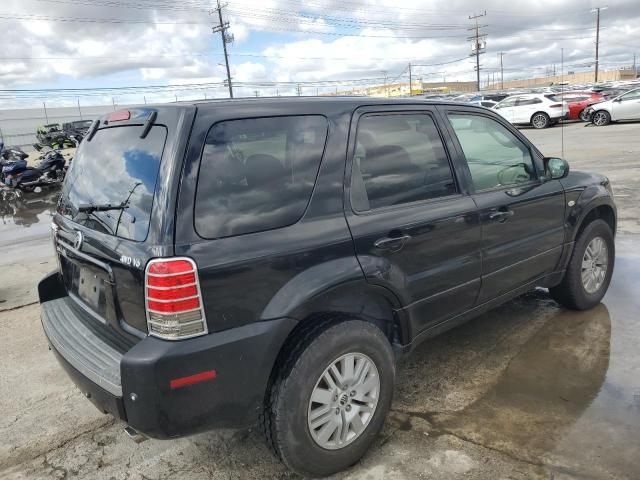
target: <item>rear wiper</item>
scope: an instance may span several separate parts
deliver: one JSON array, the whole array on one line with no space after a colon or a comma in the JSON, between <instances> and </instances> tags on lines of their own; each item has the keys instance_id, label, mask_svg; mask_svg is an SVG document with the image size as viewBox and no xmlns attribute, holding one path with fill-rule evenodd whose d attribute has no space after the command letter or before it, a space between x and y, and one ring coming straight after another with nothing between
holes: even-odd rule
<instances>
[{"instance_id":1,"label":"rear wiper","mask_svg":"<svg viewBox=\"0 0 640 480\"><path fill-rule=\"evenodd\" d=\"M99 211L123 210L129 207L127 202L123 202L119 204L112 204L108 203L102 204L82 204L78 206L78 213L91 213Z\"/></svg>"}]
</instances>

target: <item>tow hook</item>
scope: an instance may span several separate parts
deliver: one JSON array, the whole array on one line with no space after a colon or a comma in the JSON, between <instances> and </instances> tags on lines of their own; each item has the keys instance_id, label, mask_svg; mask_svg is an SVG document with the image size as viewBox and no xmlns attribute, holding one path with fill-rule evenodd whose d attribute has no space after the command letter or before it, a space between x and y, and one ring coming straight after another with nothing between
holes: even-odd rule
<instances>
[{"instance_id":1,"label":"tow hook","mask_svg":"<svg viewBox=\"0 0 640 480\"><path fill-rule=\"evenodd\" d=\"M144 435L140 433L132 427L127 425L124 429L125 433L136 443L138 444L143 442L147 440L149 438Z\"/></svg>"}]
</instances>

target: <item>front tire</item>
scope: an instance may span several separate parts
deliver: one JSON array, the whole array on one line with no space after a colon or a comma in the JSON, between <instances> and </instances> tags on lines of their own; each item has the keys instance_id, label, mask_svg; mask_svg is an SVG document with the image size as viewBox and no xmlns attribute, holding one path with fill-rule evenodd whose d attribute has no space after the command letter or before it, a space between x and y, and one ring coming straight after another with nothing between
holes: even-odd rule
<instances>
[{"instance_id":1,"label":"front tire","mask_svg":"<svg viewBox=\"0 0 640 480\"><path fill-rule=\"evenodd\" d=\"M268 443L287 467L300 475L315 476L327 476L345 469L357 462L366 452L383 426L385 417L391 405L395 375L394 355L389 341L379 328L367 322L354 320L328 324L304 332L281 364L280 368L267 396L263 421L263 428Z\"/></svg>"},{"instance_id":2,"label":"front tire","mask_svg":"<svg viewBox=\"0 0 640 480\"><path fill-rule=\"evenodd\" d=\"M542 112L537 112L532 116L531 120L531 124L534 128L539 129L543 129L549 127L551 123L550 117L546 113Z\"/></svg>"},{"instance_id":3,"label":"front tire","mask_svg":"<svg viewBox=\"0 0 640 480\"><path fill-rule=\"evenodd\" d=\"M557 286L549 289L552 298L565 307L576 310L585 310L593 307L600 303L608 288L613 271L615 258L615 244L612 230L606 222L600 219L596 219L587 225L576 241L569 264L562 282Z\"/></svg>"},{"instance_id":4,"label":"front tire","mask_svg":"<svg viewBox=\"0 0 640 480\"><path fill-rule=\"evenodd\" d=\"M599 110L594 113L592 119L593 124L597 126L604 126L608 125L611 121L611 115L605 110Z\"/></svg>"}]
</instances>

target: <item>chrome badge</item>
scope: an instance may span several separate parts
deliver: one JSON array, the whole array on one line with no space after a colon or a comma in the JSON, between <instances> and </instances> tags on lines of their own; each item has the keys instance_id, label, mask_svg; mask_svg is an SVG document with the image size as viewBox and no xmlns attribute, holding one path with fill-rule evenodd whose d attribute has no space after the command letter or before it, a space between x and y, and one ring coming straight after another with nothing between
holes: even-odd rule
<instances>
[{"instance_id":1,"label":"chrome badge","mask_svg":"<svg viewBox=\"0 0 640 480\"><path fill-rule=\"evenodd\" d=\"M75 236L74 243L73 245L76 250L79 250L81 248L83 241L83 235L81 231L77 231Z\"/></svg>"}]
</instances>

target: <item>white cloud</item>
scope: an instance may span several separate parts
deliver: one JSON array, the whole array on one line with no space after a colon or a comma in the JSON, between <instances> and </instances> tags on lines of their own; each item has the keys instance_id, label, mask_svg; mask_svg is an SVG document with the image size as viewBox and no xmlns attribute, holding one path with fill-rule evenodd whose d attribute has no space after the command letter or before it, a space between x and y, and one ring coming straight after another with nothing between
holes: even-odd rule
<instances>
[{"instance_id":1,"label":"white cloud","mask_svg":"<svg viewBox=\"0 0 640 480\"><path fill-rule=\"evenodd\" d=\"M389 0L309 0L305 2L286 0L231 0L224 12L236 41L229 46L234 82L268 81L295 82L356 79L387 76L391 81L412 61L414 76L426 79L474 79L473 65L468 57L470 51L468 15L479 8L470 0L416 0L411 4ZM209 15L204 2L158 3L148 0L137 0L136 5L145 5L149 8L95 7L86 5L29 0L3 0L3 10L17 14L106 19L120 19L129 23L97 22L57 22L40 19L12 21L3 20L3 56L12 58L0 63L0 88L23 88L28 85L54 86L67 77L83 81L83 86L94 84L104 86L116 73L127 78L130 85L148 81L163 84L221 82L227 75L222 63L220 37L210 32L217 15ZM566 60L571 65L588 64L594 57L594 18L584 0L558 0L532 3L528 0L512 0L507 6L502 0L486 0L482 6L486 10L487 54L482 57L483 71L491 74L498 66L497 51L505 51L506 77L531 76L560 61L560 48L564 47ZM603 68L632 62L632 47L640 34L640 11L635 0L612 0L602 15L601 63ZM255 87L237 88L241 94L252 94ZM431 65L463 58L460 62L443 65ZM214 90L224 95L224 86ZM292 90L283 86L279 92Z\"/></svg>"}]
</instances>

